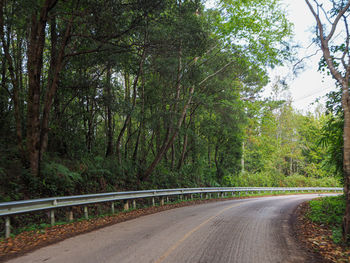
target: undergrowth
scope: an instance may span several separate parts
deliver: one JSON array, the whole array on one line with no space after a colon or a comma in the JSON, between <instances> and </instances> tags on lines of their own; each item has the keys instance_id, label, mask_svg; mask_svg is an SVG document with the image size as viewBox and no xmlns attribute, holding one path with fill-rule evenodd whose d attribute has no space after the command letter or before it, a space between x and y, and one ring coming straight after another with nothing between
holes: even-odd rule
<instances>
[{"instance_id":1,"label":"undergrowth","mask_svg":"<svg viewBox=\"0 0 350 263\"><path fill-rule=\"evenodd\" d=\"M345 212L345 195L339 196L333 196L325 197L314 200L309 201L310 210L307 216L311 221L320 224L324 224L328 226L332 229L332 238L334 242L338 244L342 242L342 224L343 216Z\"/></svg>"}]
</instances>

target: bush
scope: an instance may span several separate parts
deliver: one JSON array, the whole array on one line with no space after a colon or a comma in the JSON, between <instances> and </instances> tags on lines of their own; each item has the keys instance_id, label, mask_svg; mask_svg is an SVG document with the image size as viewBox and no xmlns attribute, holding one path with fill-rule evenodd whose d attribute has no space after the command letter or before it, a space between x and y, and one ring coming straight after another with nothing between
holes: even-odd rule
<instances>
[{"instance_id":1,"label":"bush","mask_svg":"<svg viewBox=\"0 0 350 263\"><path fill-rule=\"evenodd\" d=\"M42 170L42 178L43 178L41 182L44 195L54 196L61 195L68 195L73 194L77 184L82 183L82 178L80 174L76 172L71 171L65 166L61 164L53 162L44 163Z\"/></svg>"},{"instance_id":2,"label":"bush","mask_svg":"<svg viewBox=\"0 0 350 263\"><path fill-rule=\"evenodd\" d=\"M248 187L336 187L340 185L339 181L333 177L316 178L310 177L306 177L302 175L296 174L290 176L286 176L282 174L271 172L262 172L258 173L242 173L237 176L231 177L230 182L231 186ZM224 178L228 181L229 181L229 178Z\"/></svg>"},{"instance_id":3,"label":"bush","mask_svg":"<svg viewBox=\"0 0 350 263\"><path fill-rule=\"evenodd\" d=\"M341 225L343 216L345 212L345 196L343 195L341 196L336 196L326 197L315 200L311 200L309 203L311 208L308 217L314 222L325 224L333 226Z\"/></svg>"},{"instance_id":4,"label":"bush","mask_svg":"<svg viewBox=\"0 0 350 263\"><path fill-rule=\"evenodd\" d=\"M310 220L316 223L322 224L326 224L332 228L332 238L335 243L342 243L342 226L343 216L345 212L345 196L343 195L341 196L337 196L325 197L318 199L309 201L310 210L307 216Z\"/></svg>"}]
</instances>

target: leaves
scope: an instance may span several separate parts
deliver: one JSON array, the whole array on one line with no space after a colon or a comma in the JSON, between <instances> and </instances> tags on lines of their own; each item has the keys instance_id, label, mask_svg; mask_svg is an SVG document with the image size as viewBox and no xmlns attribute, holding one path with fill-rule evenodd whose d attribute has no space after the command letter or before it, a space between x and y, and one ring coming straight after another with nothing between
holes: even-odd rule
<instances>
[{"instance_id":1,"label":"leaves","mask_svg":"<svg viewBox=\"0 0 350 263\"><path fill-rule=\"evenodd\" d=\"M342 239L342 230L338 223L336 227L330 227L326 222L334 223L328 220L329 216L333 216L332 212L335 212L339 206L345 206L344 199L343 197L327 197L327 199L320 198L322 199L311 201L313 202L312 207L305 203L298 208L298 217L296 227L299 240L304 243L306 247L313 251L315 251L323 257L331 262L348 262L350 259L350 248L345 246L340 242ZM337 222L342 221L342 213L341 215L338 210L334 215L340 218ZM324 203L330 211L319 209ZM318 218L315 222L310 220L310 216L312 217L316 216Z\"/></svg>"}]
</instances>

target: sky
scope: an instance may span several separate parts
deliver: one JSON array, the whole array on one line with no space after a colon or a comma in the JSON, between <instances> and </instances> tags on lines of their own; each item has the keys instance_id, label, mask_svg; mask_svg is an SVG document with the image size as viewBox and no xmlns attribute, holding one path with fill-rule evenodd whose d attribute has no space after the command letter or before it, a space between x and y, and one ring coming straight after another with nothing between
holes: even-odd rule
<instances>
[{"instance_id":1,"label":"sky","mask_svg":"<svg viewBox=\"0 0 350 263\"><path fill-rule=\"evenodd\" d=\"M283 67L278 67L271 71L269 71L269 75L271 82L265 89L263 93L263 97L268 97L271 93L271 87L277 77L283 78L288 75L287 83L289 88L289 93L292 99L292 103L294 108L304 113L313 112L318 104L314 101L319 98L320 103L325 104L324 95L329 92L335 89L335 81L329 76L324 75L318 72L318 63L322 55L322 53L316 45L312 44L312 40L315 35L313 31L315 20L304 0L280 0L284 4L287 11L287 17L294 25L294 41L300 46L297 56L303 59L304 68L298 75L294 76L290 71L291 65ZM215 6L215 0L207 0L206 5L209 8ZM316 53L316 55L306 59L309 56Z\"/></svg>"},{"instance_id":2,"label":"sky","mask_svg":"<svg viewBox=\"0 0 350 263\"><path fill-rule=\"evenodd\" d=\"M335 82L332 78L317 71L318 67L318 63L322 55L322 53L316 45L312 43L312 38L315 36L313 30L315 23L314 18L304 0L282 0L285 4L288 12L287 16L294 25L295 40L301 47L298 51L298 57L301 58L317 53L316 55L304 60L304 68L296 77L289 73L288 84L294 107L295 108L305 113L309 111L313 112L317 104L312 104L317 98L321 98L320 102L324 104L325 100L323 96L327 93L335 89ZM274 80L280 73L284 74L288 74L288 70L285 68L278 68L270 73L270 79ZM264 94L265 95L269 94L271 87L267 87Z\"/></svg>"}]
</instances>

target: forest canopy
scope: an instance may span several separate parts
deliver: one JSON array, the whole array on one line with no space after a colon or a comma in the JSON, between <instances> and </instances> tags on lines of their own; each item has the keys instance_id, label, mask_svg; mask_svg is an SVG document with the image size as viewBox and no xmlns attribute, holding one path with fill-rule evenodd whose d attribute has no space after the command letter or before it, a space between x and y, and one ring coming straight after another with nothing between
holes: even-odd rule
<instances>
[{"instance_id":1,"label":"forest canopy","mask_svg":"<svg viewBox=\"0 0 350 263\"><path fill-rule=\"evenodd\" d=\"M0 0L0 181L0 201L39 197L137 189L209 186L335 186L341 169L331 156L341 153L341 149L333 148L336 142L327 140L333 131L327 129L334 119L333 115L317 114L302 115L293 109L289 99L278 97L284 88L276 81L275 97L261 99L261 91L270 82L267 72L269 68L283 64L291 55L290 41L292 29L278 0L217 1L217 7L208 9L201 0L87 0L81 1L37 0Z\"/></svg>"}]
</instances>

